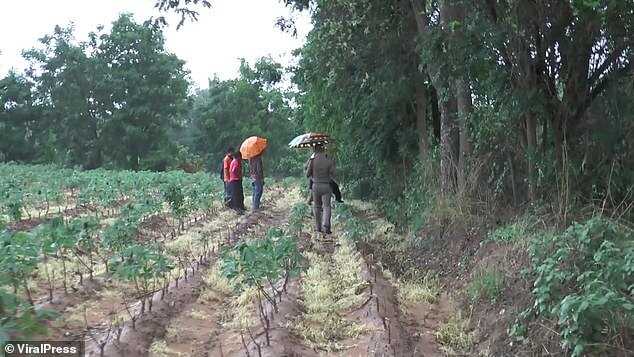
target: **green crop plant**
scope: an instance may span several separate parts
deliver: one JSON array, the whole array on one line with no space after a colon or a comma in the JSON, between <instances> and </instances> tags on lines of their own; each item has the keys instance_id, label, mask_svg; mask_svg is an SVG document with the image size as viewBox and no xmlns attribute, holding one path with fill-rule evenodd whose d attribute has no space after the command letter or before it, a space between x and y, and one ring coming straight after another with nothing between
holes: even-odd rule
<instances>
[{"instance_id":1,"label":"green crop plant","mask_svg":"<svg viewBox=\"0 0 634 357\"><path fill-rule=\"evenodd\" d=\"M119 255L112 258L111 263L115 276L124 280L133 282L137 293L137 297L141 302L141 313L145 313L146 299L149 303L149 310L152 311L152 299L154 291L157 287L164 288L164 282L169 272L174 268L169 259L160 250L151 247L134 244L122 250Z\"/></svg>"},{"instance_id":2,"label":"green crop plant","mask_svg":"<svg viewBox=\"0 0 634 357\"><path fill-rule=\"evenodd\" d=\"M272 305L274 312L278 312L277 298L281 298L283 292L286 292L286 287L290 277L298 271L300 257L295 241L279 229L269 229L266 238L240 242L234 247L221 253L221 270L225 278L235 282L238 289L251 288L257 291L256 299L261 322L265 332L267 345L270 345L270 319L263 304L263 299ZM276 286L281 279L282 287Z\"/></svg>"}]
</instances>

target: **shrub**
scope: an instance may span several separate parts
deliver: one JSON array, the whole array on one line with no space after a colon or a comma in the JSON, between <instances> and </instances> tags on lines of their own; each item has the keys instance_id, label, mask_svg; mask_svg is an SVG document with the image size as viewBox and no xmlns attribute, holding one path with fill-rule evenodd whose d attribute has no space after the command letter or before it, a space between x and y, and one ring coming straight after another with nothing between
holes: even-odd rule
<instances>
[{"instance_id":1,"label":"shrub","mask_svg":"<svg viewBox=\"0 0 634 357\"><path fill-rule=\"evenodd\" d=\"M467 294L471 300L475 302L484 299L494 302L496 301L503 289L504 285L504 273L494 268L478 269L473 279L467 287Z\"/></svg>"},{"instance_id":2,"label":"shrub","mask_svg":"<svg viewBox=\"0 0 634 357\"><path fill-rule=\"evenodd\" d=\"M451 316L448 321L440 325L436 333L436 338L441 345L443 345L444 349L447 354L454 354L457 352L467 352L471 347L473 342L473 338L472 334L468 332L468 327L469 321L463 318L460 313Z\"/></svg>"},{"instance_id":3,"label":"shrub","mask_svg":"<svg viewBox=\"0 0 634 357\"><path fill-rule=\"evenodd\" d=\"M487 240L495 242L516 242L526 238L529 235L527 221L521 220L498 228L488 234Z\"/></svg>"},{"instance_id":4,"label":"shrub","mask_svg":"<svg viewBox=\"0 0 634 357\"><path fill-rule=\"evenodd\" d=\"M533 292L535 297L534 312L543 316L556 318L561 331L561 336L564 347L569 348L574 356L605 353L602 349L611 348L608 342L617 334L630 334L634 328L634 304L632 297L634 290L634 244L632 231L601 217L595 217L583 223L574 223L562 235L546 235L535 241L532 247L532 262L536 278Z\"/></svg>"},{"instance_id":5,"label":"shrub","mask_svg":"<svg viewBox=\"0 0 634 357\"><path fill-rule=\"evenodd\" d=\"M398 283L398 299L400 303L406 306L410 306L418 303L425 302L432 304L437 302L441 289L439 279L428 274L418 281L413 281L407 280Z\"/></svg>"}]
</instances>

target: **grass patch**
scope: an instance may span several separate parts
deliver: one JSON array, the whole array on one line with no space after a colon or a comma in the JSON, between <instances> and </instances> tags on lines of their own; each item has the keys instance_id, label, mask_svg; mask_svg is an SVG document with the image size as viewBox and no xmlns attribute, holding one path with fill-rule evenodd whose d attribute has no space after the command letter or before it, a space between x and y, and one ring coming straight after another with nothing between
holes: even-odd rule
<instances>
[{"instance_id":1,"label":"grass patch","mask_svg":"<svg viewBox=\"0 0 634 357\"><path fill-rule=\"evenodd\" d=\"M346 339L359 337L367 328L345 318L345 313L353 307L362 303L365 298L364 294L358 294L359 290L363 289L366 283L362 278L361 257L349 240L342 240L341 245L333 255L332 260L316 254L308 254L310 265L302 282L305 312L293 326L293 331L309 343L311 347L332 351L342 350L346 348L340 342Z\"/></svg>"},{"instance_id":2,"label":"grass patch","mask_svg":"<svg viewBox=\"0 0 634 357\"><path fill-rule=\"evenodd\" d=\"M504 273L494 268L478 269L473 279L467 286L467 294L472 301L474 302L482 300L487 300L494 302L498 299L504 287Z\"/></svg>"},{"instance_id":3,"label":"grass patch","mask_svg":"<svg viewBox=\"0 0 634 357\"><path fill-rule=\"evenodd\" d=\"M223 276L220 270L219 264L217 264L203 277L203 281L205 285L205 290L201 296L206 301L213 301L218 299L222 296L230 295L233 291L233 287L231 283L227 278Z\"/></svg>"},{"instance_id":4,"label":"grass patch","mask_svg":"<svg viewBox=\"0 0 634 357\"><path fill-rule=\"evenodd\" d=\"M530 237L529 226L526 220L520 220L510 224L506 225L498 228L490 232L487 237L487 241L502 243L517 243L525 241L528 241Z\"/></svg>"},{"instance_id":5,"label":"grass patch","mask_svg":"<svg viewBox=\"0 0 634 357\"><path fill-rule=\"evenodd\" d=\"M450 354L463 353L468 351L471 347L473 343L473 338L472 334L468 332L468 327L469 321L463 318L460 313L450 316L449 320L439 326L438 330L435 335L437 340L443 347L445 353Z\"/></svg>"},{"instance_id":6,"label":"grass patch","mask_svg":"<svg viewBox=\"0 0 634 357\"><path fill-rule=\"evenodd\" d=\"M175 352L169 349L165 341L163 340L158 340L153 342L148 352L150 357L172 357L181 356L181 353Z\"/></svg>"},{"instance_id":7,"label":"grass patch","mask_svg":"<svg viewBox=\"0 0 634 357\"><path fill-rule=\"evenodd\" d=\"M190 317L194 319L203 321L208 319L209 317L205 312L197 310L192 310L189 315L190 315Z\"/></svg>"},{"instance_id":8,"label":"grass patch","mask_svg":"<svg viewBox=\"0 0 634 357\"><path fill-rule=\"evenodd\" d=\"M402 281L398 283L398 300L402 305L409 306L424 302L432 304L437 302L441 291L440 283L437 277L428 274L418 281Z\"/></svg>"}]
</instances>

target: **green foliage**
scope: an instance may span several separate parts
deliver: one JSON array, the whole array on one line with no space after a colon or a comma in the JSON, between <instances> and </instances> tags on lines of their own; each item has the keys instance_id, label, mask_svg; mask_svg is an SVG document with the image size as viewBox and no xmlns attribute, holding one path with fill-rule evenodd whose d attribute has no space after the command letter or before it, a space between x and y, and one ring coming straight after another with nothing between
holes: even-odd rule
<instances>
[{"instance_id":1,"label":"green foliage","mask_svg":"<svg viewBox=\"0 0 634 357\"><path fill-rule=\"evenodd\" d=\"M545 235L534 243L532 249L532 260L536 278L533 292L535 296L534 312L539 315L556 318L562 332L561 338L564 345L571 350L574 357L589 353L603 353L602 348L610 348L610 344L601 344L607 341L613 336L634 329L634 304L632 297L634 286L634 248L632 231L602 217L595 217L585 222L572 224L562 235Z\"/></svg>"},{"instance_id":2,"label":"green foliage","mask_svg":"<svg viewBox=\"0 0 634 357\"><path fill-rule=\"evenodd\" d=\"M528 231L527 223L524 221L517 221L512 223L498 228L488 234L487 240L495 242L516 242L522 240L528 241L530 238Z\"/></svg>"},{"instance_id":3,"label":"green foliage","mask_svg":"<svg viewBox=\"0 0 634 357\"><path fill-rule=\"evenodd\" d=\"M295 274L298 270L300 257L295 240L285 235L281 230L272 229L267 232L266 238L240 242L236 246L221 253L221 272L227 279L234 280L245 286L261 288L268 283L272 284L289 274Z\"/></svg>"},{"instance_id":4,"label":"green foliage","mask_svg":"<svg viewBox=\"0 0 634 357\"><path fill-rule=\"evenodd\" d=\"M0 161L16 160L54 162L91 168L106 166L122 168L164 170L173 165L176 149L167 134L176 123L175 119L185 108L188 86L184 62L165 50L163 35L159 28L146 24L137 24L128 13L114 21L110 31L106 33L100 27L97 33L89 33L89 41L79 42L75 40L72 28L56 26L52 34L44 36L37 47L23 53L32 67L22 76L12 73L0 82Z\"/></svg>"},{"instance_id":5,"label":"green foliage","mask_svg":"<svg viewBox=\"0 0 634 357\"><path fill-rule=\"evenodd\" d=\"M441 324L435 334L438 341L445 348L443 348L448 355L452 355L467 352L472 347L473 341L473 335L468 332L468 327L469 321L465 319L459 313L454 315L453 315L445 322Z\"/></svg>"},{"instance_id":6,"label":"green foliage","mask_svg":"<svg viewBox=\"0 0 634 357\"><path fill-rule=\"evenodd\" d=\"M9 285L16 288L27 282L33 272L36 268L39 261L39 242L33 238L31 234L24 232L10 233L5 231L0 234L0 285Z\"/></svg>"},{"instance_id":7,"label":"green foliage","mask_svg":"<svg viewBox=\"0 0 634 357\"><path fill-rule=\"evenodd\" d=\"M157 248L135 244L131 244L122 249L118 256L114 256L111 263L116 276L124 280L133 281L141 280L147 283L154 279L163 279L169 271L173 270L173 265L165 254L161 253Z\"/></svg>"},{"instance_id":8,"label":"green foliage","mask_svg":"<svg viewBox=\"0 0 634 357\"><path fill-rule=\"evenodd\" d=\"M44 321L53 317L53 312L36 308L31 301L24 301L17 294L19 287L26 286L35 270L40 259L39 252L39 242L34 235L23 232L12 233L7 231L0 231L0 345L17 335L27 337L40 333L46 333L46 326ZM13 287L14 293L7 292L4 287Z\"/></svg>"},{"instance_id":9,"label":"green foliage","mask_svg":"<svg viewBox=\"0 0 634 357\"><path fill-rule=\"evenodd\" d=\"M200 91L192 98L193 106L187 117L182 142L191 147L193 151L206 158L215 172L228 146L238 149L243 140L250 136L255 135L267 138L269 145L263 158L265 171L268 175L282 176L298 173L302 166L298 150L289 150L287 143L298 133L299 129L295 122L291 120L292 112L289 102L289 95L279 88L282 72L281 66L268 58L261 58L251 67L246 61L242 60L239 79L223 81L214 79L209 82L209 88Z\"/></svg>"},{"instance_id":10,"label":"green foliage","mask_svg":"<svg viewBox=\"0 0 634 357\"><path fill-rule=\"evenodd\" d=\"M310 206L302 202L296 204L292 207L289 219L289 225L290 231L296 234L300 233L302 229L307 217L309 217L310 210Z\"/></svg>"},{"instance_id":11,"label":"green foliage","mask_svg":"<svg viewBox=\"0 0 634 357\"><path fill-rule=\"evenodd\" d=\"M477 302L482 299L494 302L498 299L504 287L505 281L504 273L494 267L478 269L467 286L467 294L473 302Z\"/></svg>"}]
</instances>

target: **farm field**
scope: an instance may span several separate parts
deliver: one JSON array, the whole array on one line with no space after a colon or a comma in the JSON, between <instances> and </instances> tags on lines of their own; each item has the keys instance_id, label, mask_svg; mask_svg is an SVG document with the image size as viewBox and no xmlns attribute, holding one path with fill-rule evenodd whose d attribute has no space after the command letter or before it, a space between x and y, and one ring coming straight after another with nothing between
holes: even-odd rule
<instances>
[{"instance_id":1,"label":"farm field","mask_svg":"<svg viewBox=\"0 0 634 357\"><path fill-rule=\"evenodd\" d=\"M86 356L179 357L185 356L308 357L549 356L634 356L634 63L634 0L447 1L331 0L233 0L45 1L5 1L0 18L0 94L0 357L30 354L43 346L82 344Z\"/></svg>"},{"instance_id":2,"label":"farm field","mask_svg":"<svg viewBox=\"0 0 634 357\"><path fill-rule=\"evenodd\" d=\"M50 177L51 167L9 165L0 165L4 180L2 207L8 224L2 233L1 270L4 317L1 328L3 340L32 338L85 341L87 355L219 356L340 355L399 355L418 349L440 355L434 336L416 336L415 314L424 311L438 301L440 290L430 281L409 282L405 291L429 291L404 298L391 274L359 248L354 204L336 207L335 223L345 227L333 242L317 240L310 231L311 214L296 180L289 179L271 184L265 196L263 210L241 217L220 206L221 185L207 175L172 172L161 174L120 172L103 170L79 172L65 169ZM22 216L27 212L43 211L41 215ZM60 208L46 212L46 205Z\"/></svg>"}]
</instances>

